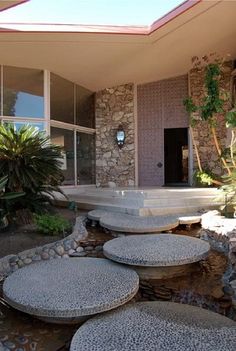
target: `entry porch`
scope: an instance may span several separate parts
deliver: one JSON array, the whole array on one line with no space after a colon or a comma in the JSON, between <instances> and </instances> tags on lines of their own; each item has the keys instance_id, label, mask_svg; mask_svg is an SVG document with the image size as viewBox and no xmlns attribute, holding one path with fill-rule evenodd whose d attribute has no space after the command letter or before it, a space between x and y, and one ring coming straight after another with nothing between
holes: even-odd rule
<instances>
[{"instance_id":1,"label":"entry porch","mask_svg":"<svg viewBox=\"0 0 236 351\"><path fill-rule=\"evenodd\" d=\"M166 215L180 213L192 213L203 210L210 209L216 209L223 202L219 200L219 191L215 188L174 187L126 187L104 188L91 187L64 189L67 195L69 200L76 202L78 208L90 210L95 209L99 209L138 216L151 216ZM60 198L62 202L64 200Z\"/></svg>"}]
</instances>

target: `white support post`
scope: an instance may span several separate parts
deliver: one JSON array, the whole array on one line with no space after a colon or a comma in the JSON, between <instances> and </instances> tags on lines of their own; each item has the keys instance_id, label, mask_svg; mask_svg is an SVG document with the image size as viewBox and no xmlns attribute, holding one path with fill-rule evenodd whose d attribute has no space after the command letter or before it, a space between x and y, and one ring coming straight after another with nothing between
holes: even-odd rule
<instances>
[{"instance_id":1,"label":"white support post","mask_svg":"<svg viewBox=\"0 0 236 351\"><path fill-rule=\"evenodd\" d=\"M134 140L135 158L135 186L138 186L139 182L138 175L138 121L137 104L137 84L134 84Z\"/></svg>"},{"instance_id":2,"label":"white support post","mask_svg":"<svg viewBox=\"0 0 236 351\"><path fill-rule=\"evenodd\" d=\"M188 161L188 182L191 187L193 184L193 141L191 135L189 127L188 130L188 152L189 156ZM191 93L190 84L190 75L188 71L188 95L189 97Z\"/></svg>"},{"instance_id":3,"label":"white support post","mask_svg":"<svg viewBox=\"0 0 236 351\"><path fill-rule=\"evenodd\" d=\"M0 115L3 116L3 65L1 65L1 79L0 83L1 99L1 106Z\"/></svg>"},{"instance_id":4,"label":"white support post","mask_svg":"<svg viewBox=\"0 0 236 351\"><path fill-rule=\"evenodd\" d=\"M44 70L44 115L46 127L46 132L50 137L50 71L46 70Z\"/></svg>"},{"instance_id":5,"label":"white support post","mask_svg":"<svg viewBox=\"0 0 236 351\"><path fill-rule=\"evenodd\" d=\"M77 134L76 130L74 130L74 172L75 182L75 186L79 185L78 184L77 169L77 137L76 133Z\"/></svg>"}]
</instances>

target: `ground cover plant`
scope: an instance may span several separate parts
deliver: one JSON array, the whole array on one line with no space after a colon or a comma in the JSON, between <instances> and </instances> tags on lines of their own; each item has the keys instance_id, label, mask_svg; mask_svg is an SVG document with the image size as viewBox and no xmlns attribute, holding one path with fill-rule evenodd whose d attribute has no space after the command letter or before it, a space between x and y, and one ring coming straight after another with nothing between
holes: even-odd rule
<instances>
[{"instance_id":1,"label":"ground cover plant","mask_svg":"<svg viewBox=\"0 0 236 351\"><path fill-rule=\"evenodd\" d=\"M35 215L35 220L36 226L38 231L46 235L56 235L68 233L71 228L71 223L66 219L58 215L47 214L43 214L41 215Z\"/></svg>"}]
</instances>

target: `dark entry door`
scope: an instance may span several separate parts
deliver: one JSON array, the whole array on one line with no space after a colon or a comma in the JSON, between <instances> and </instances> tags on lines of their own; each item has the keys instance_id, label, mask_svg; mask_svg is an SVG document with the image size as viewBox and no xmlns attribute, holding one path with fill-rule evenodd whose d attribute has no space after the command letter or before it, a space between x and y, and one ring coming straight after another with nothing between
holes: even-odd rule
<instances>
[{"instance_id":1,"label":"dark entry door","mask_svg":"<svg viewBox=\"0 0 236 351\"><path fill-rule=\"evenodd\" d=\"M188 128L169 128L164 130L164 145L165 167L165 185L179 185L188 183Z\"/></svg>"}]
</instances>

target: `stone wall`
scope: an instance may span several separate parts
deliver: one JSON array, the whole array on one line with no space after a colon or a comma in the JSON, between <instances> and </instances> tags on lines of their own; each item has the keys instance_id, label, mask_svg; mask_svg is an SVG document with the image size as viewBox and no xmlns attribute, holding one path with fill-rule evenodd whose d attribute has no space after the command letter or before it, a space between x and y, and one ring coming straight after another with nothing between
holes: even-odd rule
<instances>
[{"instance_id":1,"label":"stone wall","mask_svg":"<svg viewBox=\"0 0 236 351\"><path fill-rule=\"evenodd\" d=\"M222 167L216 150L211 131L207 123L200 121L194 129L193 132L196 143L197 144L203 169L207 169L212 171L217 175L221 175L222 171ZM195 103L198 104L204 95L204 74L203 70L194 69L189 72L190 84L190 95L192 96ZM225 125L224 118L224 114L218 114L217 119L218 128L216 129L218 139L223 148L226 146L227 135L227 131ZM231 73L233 69L232 62L227 62L224 68L221 82L221 86L226 92L230 92L230 83ZM194 155L194 169L197 169L197 162L195 152ZM196 119L198 116L196 113Z\"/></svg>"},{"instance_id":2,"label":"stone wall","mask_svg":"<svg viewBox=\"0 0 236 351\"><path fill-rule=\"evenodd\" d=\"M135 179L135 157L134 142L135 138L134 121L134 87L132 83L105 89L96 94L95 117L96 115L96 183L102 186L107 186L109 182L113 182L118 186L130 186L134 185ZM126 135L125 144L120 150L115 141L116 132L120 124L122 125Z\"/></svg>"}]
</instances>

